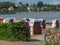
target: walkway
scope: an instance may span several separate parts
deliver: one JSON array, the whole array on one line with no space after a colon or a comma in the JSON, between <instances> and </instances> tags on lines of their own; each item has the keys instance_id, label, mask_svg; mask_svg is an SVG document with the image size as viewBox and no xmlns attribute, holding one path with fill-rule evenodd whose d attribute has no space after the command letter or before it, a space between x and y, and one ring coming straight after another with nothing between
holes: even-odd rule
<instances>
[{"instance_id":1,"label":"walkway","mask_svg":"<svg viewBox=\"0 0 60 45\"><path fill-rule=\"evenodd\" d=\"M0 45L44 45L44 38L43 40L44 36L45 35L35 35L31 36L31 39L37 39L41 41L35 41L23 42L22 41L16 42L12 42L0 40Z\"/></svg>"},{"instance_id":2,"label":"walkway","mask_svg":"<svg viewBox=\"0 0 60 45\"><path fill-rule=\"evenodd\" d=\"M4 41L0 40L0 45L24 45L24 43L22 42L12 42Z\"/></svg>"}]
</instances>

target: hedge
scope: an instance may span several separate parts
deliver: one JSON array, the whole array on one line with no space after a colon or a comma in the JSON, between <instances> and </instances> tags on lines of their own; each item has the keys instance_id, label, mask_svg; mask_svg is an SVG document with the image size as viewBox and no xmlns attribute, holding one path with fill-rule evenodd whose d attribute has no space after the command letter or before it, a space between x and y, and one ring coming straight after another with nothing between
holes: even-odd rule
<instances>
[{"instance_id":1,"label":"hedge","mask_svg":"<svg viewBox=\"0 0 60 45\"><path fill-rule=\"evenodd\" d=\"M25 41L29 40L30 36L29 28L25 26L24 22L22 20L21 22L11 23L1 23L0 26L0 40L4 40L13 41Z\"/></svg>"}]
</instances>

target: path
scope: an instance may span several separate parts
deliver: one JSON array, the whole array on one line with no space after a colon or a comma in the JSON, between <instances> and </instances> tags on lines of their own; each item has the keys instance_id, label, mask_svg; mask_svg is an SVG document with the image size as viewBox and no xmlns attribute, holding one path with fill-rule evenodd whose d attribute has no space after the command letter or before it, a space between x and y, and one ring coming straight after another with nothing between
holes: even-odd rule
<instances>
[{"instance_id":1,"label":"path","mask_svg":"<svg viewBox=\"0 0 60 45\"><path fill-rule=\"evenodd\" d=\"M0 40L0 45L44 45L44 35L35 35L31 36L31 39L37 39L42 41L36 41L24 42L21 41L17 42L12 42Z\"/></svg>"},{"instance_id":2,"label":"path","mask_svg":"<svg viewBox=\"0 0 60 45\"><path fill-rule=\"evenodd\" d=\"M24 43L22 42L14 42L4 41L0 40L0 45L24 45Z\"/></svg>"}]
</instances>

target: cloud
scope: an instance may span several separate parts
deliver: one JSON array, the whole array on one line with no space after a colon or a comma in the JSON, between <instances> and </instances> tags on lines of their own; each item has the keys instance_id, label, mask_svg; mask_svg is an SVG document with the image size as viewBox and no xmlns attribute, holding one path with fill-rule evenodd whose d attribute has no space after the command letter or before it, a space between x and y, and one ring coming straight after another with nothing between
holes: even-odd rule
<instances>
[{"instance_id":1,"label":"cloud","mask_svg":"<svg viewBox=\"0 0 60 45\"><path fill-rule=\"evenodd\" d=\"M1 1L9 1L17 3L19 2L32 4L37 3L39 1L43 1L43 3L50 4L56 4L54 5L59 4L60 4L60 0L0 0Z\"/></svg>"},{"instance_id":2,"label":"cloud","mask_svg":"<svg viewBox=\"0 0 60 45\"><path fill-rule=\"evenodd\" d=\"M60 4L60 0L51 0L49 4L56 4L54 5L59 4Z\"/></svg>"},{"instance_id":3,"label":"cloud","mask_svg":"<svg viewBox=\"0 0 60 45\"><path fill-rule=\"evenodd\" d=\"M25 2L32 3L37 3L39 1L43 1L45 3L53 4L57 5L55 4L60 4L60 0L16 0L16 2L20 2L19 1L23 2L27 3Z\"/></svg>"},{"instance_id":4,"label":"cloud","mask_svg":"<svg viewBox=\"0 0 60 45\"><path fill-rule=\"evenodd\" d=\"M37 3L39 0L16 0L16 2L28 3L31 4ZM40 1L41 1L42 0L40 0Z\"/></svg>"}]
</instances>

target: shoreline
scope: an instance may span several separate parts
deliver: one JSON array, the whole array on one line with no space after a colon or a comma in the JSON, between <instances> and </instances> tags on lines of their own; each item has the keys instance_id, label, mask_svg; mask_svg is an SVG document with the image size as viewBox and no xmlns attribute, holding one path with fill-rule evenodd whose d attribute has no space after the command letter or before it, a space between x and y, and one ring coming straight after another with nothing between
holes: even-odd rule
<instances>
[{"instance_id":1,"label":"shoreline","mask_svg":"<svg viewBox=\"0 0 60 45\"><path fill-rule=\"evenodd\" d=\"M28 13L33 13L36 12L34 13L38 12L36 13L43 12L60 12L60 11L32 11ZM13 14L24 13L25 12L26 13L28 12L25 11L21 12L17 12L5 13L0 13L1 14Z\"/></svg>"},{"instance_id":2,"label":"shoreline","mask_svg":"<svg viewBox=\"0 0 60 45\"><path fill-rule=\"evenodd\" d=\"M15 13L0 13L0 15L3 14L17 14Z\"/></svg>"}]
</instances>

